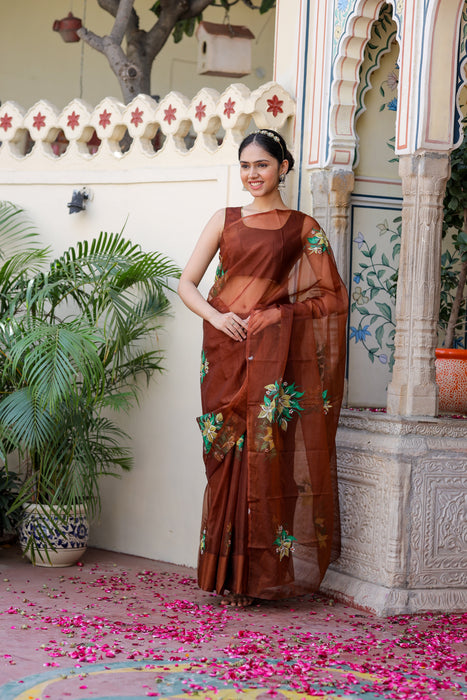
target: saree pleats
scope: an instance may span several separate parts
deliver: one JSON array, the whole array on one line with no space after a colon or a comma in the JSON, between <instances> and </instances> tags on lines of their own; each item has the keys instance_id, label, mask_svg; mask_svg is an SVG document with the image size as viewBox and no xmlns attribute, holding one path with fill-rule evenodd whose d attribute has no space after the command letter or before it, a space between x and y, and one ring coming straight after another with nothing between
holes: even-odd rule
<instances>
[{"instance_id":1,"label":"saree pleats","mask_svg":"<svg viewBox=\"0 0 467 700\"><path fill-rule=\"evenodd\" d=\"M197 419L203 436L207 484L203 508L198 567L199 587L221 593L228 591L266 599L289 597L317 590L330 562L340 554L340 535L335 452L335 437L343 390L345 359L345 333L348 303L347 292L338 274L327 239L315 220L299 212L278 210L242 218L240 208L227 209L220 249L220 263L208 301L222 312L230 310L246 319L254 310L265 311L272 307L280 311L280 319L242 342L234 341L205 321L201 369L203 415Z\"/></svg>"}]
</instances>

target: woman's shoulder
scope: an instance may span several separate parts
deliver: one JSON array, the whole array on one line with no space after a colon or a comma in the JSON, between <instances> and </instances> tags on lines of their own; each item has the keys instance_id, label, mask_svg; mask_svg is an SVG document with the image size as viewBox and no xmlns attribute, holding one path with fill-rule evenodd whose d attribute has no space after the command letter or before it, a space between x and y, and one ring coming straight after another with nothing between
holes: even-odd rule
<instances>
[{"instance_id":1,"label":"woman's shoulder","mask_svg":"<svg viewBox=\"0 0 467 700\"><path fill-rule=\"evenodd\" d=\"M232 217L232 207L224 207L214 212L209 221L208 224L209 227L218 230L219 236L228 224Z\"/></svg>"},{"instance_id":2,"label":"woman's shoulder","mask_svg":"<svg viewBox=\"0 0 467 700\"><path fill-rule=\"evenodd\" d=\"M218 210L212 215L211 220L224 226L227 221L233 218L238 218L241 214L241 207L232 207L228 206Z\"/></svg>"},{"instance_id":3,"label":"woman's shoulder","mask_svg":"<svg viewBox=\"0 0 467 700\"><path fill-rule=\"evenodd\" d=\"M322 230L322 227L316 219L310 215L298 210L292 210L297 217L301 219L302 223L304 229L309 230Z\"/></svg>"}]
</instances>

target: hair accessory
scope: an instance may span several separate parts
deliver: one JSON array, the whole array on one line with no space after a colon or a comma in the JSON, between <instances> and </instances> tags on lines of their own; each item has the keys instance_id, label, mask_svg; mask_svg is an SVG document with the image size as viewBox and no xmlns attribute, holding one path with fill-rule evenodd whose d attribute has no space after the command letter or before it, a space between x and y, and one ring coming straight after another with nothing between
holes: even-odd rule
<instances>
[{"instance_id":1,"label":"hair accessory","mask_svg":"<svg viewBox=\"0 0 467 700\"><path fill-rule=\"evenodd\" d=\"M264 129L259 129L252 132L255 134L259 134L264 135L272 139L278 143L281 149L282 155L282 156L283 161L285 157L284 152L284 148L280 138L274 133L268 130Z\"/></svg>"}]
</instances>

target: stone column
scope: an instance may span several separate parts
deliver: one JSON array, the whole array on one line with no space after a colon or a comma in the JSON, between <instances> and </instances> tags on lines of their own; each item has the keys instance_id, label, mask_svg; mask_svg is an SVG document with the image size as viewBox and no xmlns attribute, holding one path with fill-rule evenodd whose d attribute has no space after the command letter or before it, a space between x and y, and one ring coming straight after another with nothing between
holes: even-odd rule
<instances>
[{"instance_id":1,"label":"stone column","mask_svg":"<svg viewBox=\"0 0 467 700\"><path fill-rule=\"evenodd\" d=\"M354 185L354 176L353 171L338 169L318 170L311 173L311 186L313 202L313 215L321 225L329 239L336 259L337 266L344 283L348 286L349 280L350 228L350 200Z\"/></svg>"},{"instance_id":2,"label":"stone column","mask_svg":"<svg viewBox=\"0 0 467 700\"><path fill-rule=\"evenodd\" d=\"M438 390L435 380L435 350L437 343L437 327L439 308L443 201L446 183L449 175L449 155L445 153L425 151L414 155L401 155L399 167L403 191L402 236L397 293L396 316L395 361L392 381L388 388L387 409L389 413L410 416L422 415L435 416L438 411Z\"/></svg>"}]
</instances>

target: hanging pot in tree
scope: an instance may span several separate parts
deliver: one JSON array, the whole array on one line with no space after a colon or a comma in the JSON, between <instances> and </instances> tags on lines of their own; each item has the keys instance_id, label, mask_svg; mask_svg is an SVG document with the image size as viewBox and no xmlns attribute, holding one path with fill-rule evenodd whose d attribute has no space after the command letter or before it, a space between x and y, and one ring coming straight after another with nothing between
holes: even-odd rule
<instances>
[{"instance_id":1,"label":"hanging pot in tree","mask_svg":"<svg viewBox=\"0 0 467 700\"><path fill-rule=\"evenodd\" d=\"M81 19L73 16L72 12L70 12L67 17L60 20L55 20L53 24L53 30L59 32L63 40L68 43L81 41L76 31L82 27L82 23Z\"/></svg>"}]
</instances>

